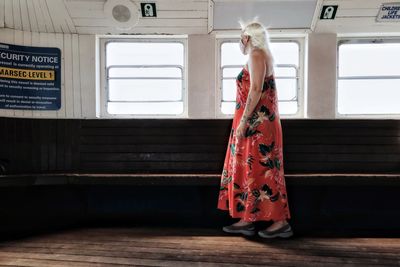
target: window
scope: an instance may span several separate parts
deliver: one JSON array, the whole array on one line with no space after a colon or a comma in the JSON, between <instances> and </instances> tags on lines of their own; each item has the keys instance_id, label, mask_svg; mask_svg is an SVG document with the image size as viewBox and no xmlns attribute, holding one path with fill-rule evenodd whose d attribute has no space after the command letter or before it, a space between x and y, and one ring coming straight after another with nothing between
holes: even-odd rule
<instances>
[{"instance_id":1,"label":"window","mask_svg":"<svg viewBox=\"0 0 400 267\"><path fill-rule=\"evenodd\" d=\"M274 66L277 87L279 112L281 114L296 114L299 110L299 96L298 94L301 82L300 65L300 46L298 42L290 41L271 40L271 51L274 57L275 67ZM247 56L241 54L239 49L238 40L234 39L230 40L223 40L220 47L220 94L219 101L222 114L233 114L235 109L236 95L236 77L243 67L246 62Z\"/></svg>"},{"instance_id":2,"label":"window","mask_svg":"<svg viewBox=\"0 0 400 267\"><path fill-rule=\"evenodd\" d=\"M343 41L339 44L338 53L338 76L337 109L339 114L349 115L356 114L375 114L379 115L386 114L400 114L400 107L399 103L400 95L400 41L388 40L356 40L352 41Z\"/></svg>"},{"instance_id":3,"label":"window","mask_svg":"<svg viewBox=\"0 0 400 267\"><path fill-rule=\"evenodd\" d=\"M183 41L171 40L147 40L140 39L136 40L119 40L107 42L105 48L106 56L105 60L106 70L106 109L109 114L159 115L175 115L182 114L184 110L185 80L185 52Z\"/></svg>"}]
</instances>

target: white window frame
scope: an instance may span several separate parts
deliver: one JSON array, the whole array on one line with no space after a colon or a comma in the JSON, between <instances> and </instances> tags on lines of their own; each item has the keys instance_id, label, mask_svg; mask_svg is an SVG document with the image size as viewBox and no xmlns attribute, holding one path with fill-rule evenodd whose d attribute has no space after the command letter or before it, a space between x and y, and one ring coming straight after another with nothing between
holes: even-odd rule
<instances>
[{"instance_id":1,"label":"white window frame","mask_svg":"<svg viewBox=\"0 0 400 267\"><path fill-rule=\"evenodd\" d=\"M100 105L96 105L96 116L104 118L115 118L113 119L122 118L188 118L188 72L187 68L188 64L188 40L187 35L173 35L169 36L163 35L151 35L139 36L140 35L132 37L120 36L97 36L98 54L100 56L99 73L97 79L99 86L97 86L97 94ZM180 114L111 114L107 112L107 97L109 92L108 90L106 56L106 48L107 44L112 42L140 42L173 43L179 43L183 45L184 53L184 60L182 68L183 79L182 90L183 112Z\"/></svg>"},{"instance_id":2,"label":"white window frame","mask_svg":"<svg viewBox=\"0 0 400 267\"><path fill-rule=\"evenodd\" d=\"M298 44L299 48L299 62L298 71L299 77L297 86L298 108L297 113L293 114L280 114L280 118L304 118L305 110L305 94L304 90L305 86L305 40L306 39L305 35L285 36L286 37L272 36L271 34L270 39L271 42L294 42ZM221 35L223 36L216 36L216 90L216 100L215 104L216 110L215 110L217 118L232 118L234 114L226 114L222 113L221 109L222 97L222 79L221 52L221 47L223 43L228 42L234 42L238 43L239 39L238 37L227 36Z\"/></svg>"},{"instance_id":3,"label":"white window frame","mask_svg":"<svg viewBox=\"0 0 400 267\"><path fill-rule=\"evenodd\" d=\"M358 37L352 36L341 36L343 37L338 37L337 46L336 82L335 103L335 118L341 119L366 118L375 118L379 119L388 118L400 118L400 114L343 114L338 113L338 98L339 76L339 50L341 45L346 44L354 44L377 43L400 43L400 36L393 37L371 36ZM384 76L373 76L376 77L386 77Z\"/></svg>"}]
</instances>

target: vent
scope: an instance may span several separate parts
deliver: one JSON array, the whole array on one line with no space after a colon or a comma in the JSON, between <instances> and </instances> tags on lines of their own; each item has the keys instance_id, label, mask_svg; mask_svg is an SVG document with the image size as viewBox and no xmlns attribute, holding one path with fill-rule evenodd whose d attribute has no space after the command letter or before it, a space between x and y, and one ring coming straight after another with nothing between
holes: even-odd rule
<instances>
[{"instance_id":1,"label":"vent","mask_svg":"<svg viewBox=\"0 0 400 267\"><path fill-rule=\"evenodd\" d=\"M139 10L136 4L128 0L107 0L104 5L104 13L106 17L110 21L112 25L119 29L126 30L133 28L138 22L139 16Z\"/></svg>"}]
</instances>

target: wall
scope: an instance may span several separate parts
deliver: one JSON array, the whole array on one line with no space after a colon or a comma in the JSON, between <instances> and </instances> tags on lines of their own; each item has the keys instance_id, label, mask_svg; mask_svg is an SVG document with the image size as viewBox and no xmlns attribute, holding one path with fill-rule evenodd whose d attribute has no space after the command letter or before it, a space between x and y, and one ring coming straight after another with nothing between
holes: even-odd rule
<instances>
[{"instance_id":1,"label":"wall","mask_svg":"<svg viewBox=\"0 0 400 267\"><path fill-rule=\"evenodd\" d=\"M56 111L44 111L14 110L0 109L0 116L7 117L50 118L96 118L96 102L98 98L96 95L96 40L95 35L51 33L40 33L23 31L8 29L0 29L0 42L20 45L57 47L61 49L62 53L62 93L61 97L62 105L60 110ZM215 100L217 90L216 85L216 66L215 35L203 34L193 34L188 37L188 110L189 118L216 118L216 109L219 108Z\"/></svg>"},{"instance_id":2,"label":"wall","mask_svg":"<svg viewBox=\"0 0 400 267\"><path fill-rule=\"evenodd\" d=\"M99 111L99 95L96 84L96 39L94 34L120 33L103 11L106 0L45 0L37 1L15 0L0 0L0 42L24 45L57 47L62 50L62 108L57 111L33 111L0 109L0 116L9 117L50 118L95 118ZM376 16L382 3L389 2L384 0L350 0L346 1L332 0L318 0L306 48L305 90L304 95L305 118L335 118L336 86L337 36L349 35L366 36L400 36L399 22L376 22ZM216 56L214 35L208 35L209 25L213 25L212 4L209 0L161 0L157 1L158 13L157 18L139 20L138 24L130 30L121 32L132 34L189 34L188 43L188 118L215 118L218 105L215 100L217 91L216 84ZM319 20L322 5L339 5L335 20ZM285 33L285 29L272 29L276 34ZM249 8L245 13L249 15L253 4L248 1Z\"/></svg>"},{"instance_id":3,"label":"wall","mask_svg":"<svg viewBox=\"0 0 400 267\"><path fill-rule=\"evenodd\" d=\"M336 50L337 37L335 33L327 34L323 34L313 33L308 36L308 83L307 116L311 118L335 118L336 81L337 49Z\"/></svg>"},{"instance_id":4,"label":"wall","mask_svg":"<svg viewBox=\"0 0 400 267\"><path fill-rule=\"evenodd\" d=\"M211 35L190 35L188 42L189 49L188 50L188 82L189 86L188 111L189 118L215 118L216 110L215 100L216 94L216 75L215 52L215 38Z\"/></svg>"},{"instance_id":5,"label":"wall","mask_svg":"<svg viewBox=\"0 0 400 267\"><path fill-rule=\"evenodd\" d=\"M51 33L40 33L6 29L0 29L0 42L22 45L59 47L62 51L62 105L59 111L37 111L0 109L0 116L7 117L50 118L96 118L96 102L99 98L96 94L96 40L95 35ZM308 35L306 44L305 95L305 118L335 118L336 89L337 33L312 33ZM193 34L188 36L188 118L216 118L218 105L215 100L217 91L216 84L216 65L215 36L211 34ZM286 118L283 114L280 118Z\"/></svg>"}]
</instances>

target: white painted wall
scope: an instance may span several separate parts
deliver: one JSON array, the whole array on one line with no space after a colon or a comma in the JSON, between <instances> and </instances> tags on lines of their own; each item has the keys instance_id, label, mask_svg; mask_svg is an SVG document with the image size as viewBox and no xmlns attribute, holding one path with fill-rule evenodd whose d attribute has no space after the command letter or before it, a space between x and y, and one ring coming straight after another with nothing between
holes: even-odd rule
<instances>
[{"instance_id":1,"label":"white painted wall","mask_svg":"<svg viewBox=\"0 0 400 267\"><path fill-rule=\"evenodd\" d=\"M0 109L0 116L9 117L52 118L97 118L96 113L96 102L99 98L96 94L96 39L94 35L47 33L34 33L8 29L0 29L0 42L24 45L58 47L62 52L62 80L61 109L57 111L33 111ZM188 117L195 119L211 119L216 118L218 105L215 100L217 89L216 65L215 34L195 34L188 37ZM308 109L306 113L308 118L335 118L336 66L336 34L314 34L309 35L308 68L308 90L307 95Z\"/></svg>"},{"instance_id":2,"label":"white painted wall","mask_svg":"<svg viewBox=\"0 0 400 267\"><path fill-rule=\"evenodd\" d=\"M57 111L40 111L0 109L0 117L53 118L98 118L96 114L99 98L96 94L96 58L99 54L96 50L96 39L94 35L29 32L9 29L0 29L0 42L20 45L58 47L62 52L62 78L61 109ZM308 42L306 46L306 65L305 74L307 82L305 88L305 118L335 119L336 107L337 33L310 33L308 37ZM217 91L216 62L216 42L214 34L195 34L188 37L188 117L195 119L215 119L218 107L215 100ZM280 118L286 118L283 114Z\"/></svg>"},{"instance_id":3,"label":"white painted wall","mask_svg":"<svg viewBox=\"0 0 400 267\"><path fill-rule=\"evenodd\" d=\"M202 35L190 35L188 39L188 114L190 118L216 118L216 113L215 101L216 93L216 80L215 47L215 39L214 35L200 34Z\"/></svg>"},{"instance_id":4,"label":"white painted wall","mask_svg":"<svg viewBox=\"0 0 400 267\"><path fill-rule=\"evenodd\" d=\"M308 70L307 74L308 78L307 97L307 118L322 118L326 119L331 118L335 118L336 88L337 44L337 37L336 33L326 34L311 33L308 37Z\"/></svg>"},{"instance_id":5,"label":"white painted wall","mask_svg":"<svg viewBox=\"0 0 400 267\"><path fill-rule=\"evenodd\" d=\"M33 111L0 109L0 116L13 117L56 118L95 118L99 111L99 84L96 84L97 58L95 33L117 33L105 16L103 10L105 0L43 0L37 1L15 0L0 0L0 42L20 45L54 47L60 48L62 52L62 105L59 111ZM386 0L319 0L314 16L315 27L309 35L305 53L306 57L304 100L306 118L335 118L336 86L337 35L361 34L374 36L383 35L400 36L399 23L378 23L374 20L381 5ZM208 35L208 24L212 23L212 10L209 0L192 0L185 1L157 0L158 12L157 19L144 19L128 33L181 34L189 34L188 45L188 118L216 118L218 106L215 100L217 90L215 38L214 34ZM318 20L322 5L340 5L335 20Z\"/></svg>"}]
</instances>

